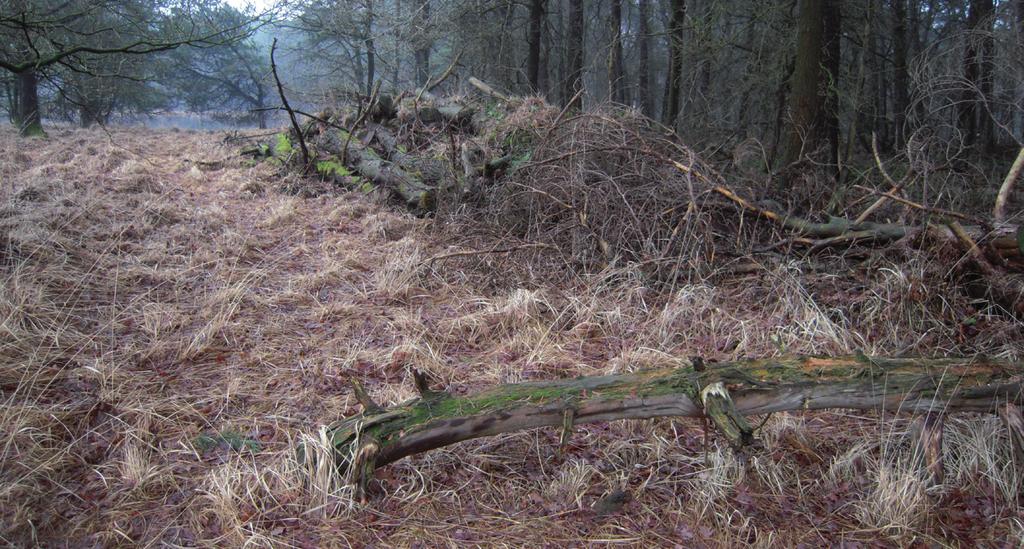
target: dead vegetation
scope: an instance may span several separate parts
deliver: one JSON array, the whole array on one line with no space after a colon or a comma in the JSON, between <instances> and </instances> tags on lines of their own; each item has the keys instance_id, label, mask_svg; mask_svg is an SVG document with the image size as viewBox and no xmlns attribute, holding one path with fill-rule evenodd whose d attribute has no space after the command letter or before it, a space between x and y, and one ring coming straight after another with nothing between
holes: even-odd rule
<instances>
[{"instance_id":1,"label":"dead vegetation","mask_svg":"<svg viewBox=\"0 0 1024 549\"><path fill-rule=\"evenodd\" d=\"M946 422L945 483L929 488L909 435L915 417L803 411L771 416L757 432L765 448L743 464L714 436L706 447L700 422L689 420L630 421L582 426L561 453L555 428L475 440L404 460L379 471L371 486L372 505L360 506L327 459L295 460L297 444L331 455L325 425L359 410L348 383L355 378L383 405L414 397L409 369L424 370L457 394L502 383L631 371L688 356L728 359L796 353L951 354L1022 360L1024 325L989 302L971 297L941 264L920 250L897 250L862 259L776 255L731 258L710 246L749 249L753 218L728 238L693 213L678 234L679 266L659 267L615 253L609 261L586 229L532 194L504 195L518 219L566 224L548 236L589 270L566 270L566 258L544 248L435 258L455 251L496 249L500 233L485 217L466 220L458 210L426 220L388 209L365 195L320 187L313 197L294 196L270 164L247 165L213 134L57 131L27 149L9 132L0 137L0 278L0 434L0 533L7 544L139 544L267 546L510 544L529 546L616 543L632 545L818 545L865 540L890 544L999 544L1022 534L1020 470L1004 425L994 416L959 416ZM624 229L605 213L618 200L611 191L630 180L595 177L608 202L574 196L560 160L527 168L563 199L586 205L591 225L608 243L646 256L663 251L670 224L660 219L650 234L617 241ZM688 197L688 180L638 155L593 155L571 161L592 172L607 158L645 176L663 176ZM566 127L598 125L620 144L628 137L615 114L568 120ZM620 510L599 514L591 506L617 489L630 494ZM661 197L651 195L645 214L659 210ZM526 228L523 243L543 238ZM551 146L574 137L558 133ZM671 267L686 276L664 277Z\"/></svg>"}]
</instances>

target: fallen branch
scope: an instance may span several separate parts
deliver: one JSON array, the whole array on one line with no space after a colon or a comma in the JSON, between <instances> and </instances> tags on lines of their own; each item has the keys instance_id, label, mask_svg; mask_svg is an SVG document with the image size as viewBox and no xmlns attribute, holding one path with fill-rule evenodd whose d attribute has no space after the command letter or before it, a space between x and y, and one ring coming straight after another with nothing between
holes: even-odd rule
<instances>
[{"instance_id":1,"label":"fallen branch","mask_svg":"<svg viewBox=\"0 0 1024 549\"><path fill-rule=\"evenodd\" d=\"M871 145L873 155L878 168L883 177L890 186L890 193L884 193L855 219L854 223L862 223L874 212L882 206L888 198L897 199L896 195L906 182L907 178L902 179L899 183L895 182L886 170L878 152L877 141L877 136L873 131Z\"/></svg>"},{"instance_id":2,"label":"fallen branch","mask_svg":"<svg viewBox=\"0 0 1024 549\"><path fill-rule=\"evenodd\" d=\"M470 84L485 94L491 97L507 103L513 100L511 97L500 92L491 86L472 76L467 80Z\"/></svg>"},{"instance_id":3,"label":"fallen branch","mask_svg":"<svg viewBox=\"0 0 1024 549\"><path fill-rule=\"evenodd\" d=\"M1009 196L1015 183L1024 167L1024 147L1019 152L1015 160L1005 178L998 193L994 208L993 215L996 222L1003 222L1005 219L1005 211Z\"/></svg>"},{"instance_id":4,"label":"fallen branch","mask_svg":"<svg viewBox=\"0 0 1024 549\"><path fill-rule=\"evenodd\" d=\"M833 409L880 409L893 412L995 412L1006 403L1021 404L1024 364L983 358L889 358L858 355L842 357L788 357L703 365L701 360L675 368L651 369L633 373L504 385L465 397L419 387L422 397L382 410L369 400L366 412L343 420L331 429L330 436L340 469L347 471L362 500L373 469L406 457L470 439L541 427L561 427L561 439L566 441L573 426L595 422L663 417L708 417L734 448L750 446L752 429L743 417L792 410Z\"/></svg>"},{"instance_id":5,"label":"fallen branch","mask_svg":"<svg viewBox=\"0 0 1024 549\"><path fill-rule=\"evenodd\" d=\"M553 246L545 243L530 243L526 244L501 248L496 248L485 250L468 250L448 253L434 256L428 259L425 263L430 264L442 260L457 257L494 254L509 253L525 249L537 248L548 249L553 248Z\"/></svg>"},{"instance_id":6,"label":"fallen branch","mask_svg":"<svg viewBox=\"0 0 1024 549\"><path fill-rule=\"evenodd\" d=\"M886 199L890 199L915 209L941 216L954 218L969 221L979 222L980 221L970 216L949 210L927 206L899 196L893 193L895 191L883 192L856 184L854 187L869 192L880 195L879 201ZM853 222L858 224L858 221Z\"/></svg>"}]
</instances>

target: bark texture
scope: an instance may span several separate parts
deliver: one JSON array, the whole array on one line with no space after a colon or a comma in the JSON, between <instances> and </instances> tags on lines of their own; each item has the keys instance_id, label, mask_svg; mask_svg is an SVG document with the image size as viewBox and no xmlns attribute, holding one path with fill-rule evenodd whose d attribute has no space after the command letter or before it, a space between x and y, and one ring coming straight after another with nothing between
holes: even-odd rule
<instances>
[{"instance_id":1,"label":"bark texture","mask_svg":"<svg viewBox=\"0 0 1024 549\"><path fill-rule=\"evenodd\" d=\"M752 431L743 416L791 410L834 409L882 409L894 412L995 412L1006 402L1020 404L1024 364L984 358L891 358L856 355L841 357L785 357L705 365L697 359L673 368L645 370L633 373L504 385L465 397L429 389L426 380L417 375L417 387L422 397L386 409L366 404L367 412L341 421L330 432L339 466L353 474L353 483L364 487L374 469L405 457L470 439L537 427L560 427L565 431L581 423L662 417L709 417L730 443L739 449L752 443Z\"/></svg>"}]
</instances>

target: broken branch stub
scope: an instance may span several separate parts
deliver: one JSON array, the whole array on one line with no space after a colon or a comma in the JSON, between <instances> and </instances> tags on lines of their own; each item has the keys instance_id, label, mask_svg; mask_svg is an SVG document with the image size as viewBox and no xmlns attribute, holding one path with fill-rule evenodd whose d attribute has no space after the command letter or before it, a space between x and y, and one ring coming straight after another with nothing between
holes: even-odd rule
<instances>
[{"instance_id":1,"label":"broken branch stub","mask_svg":"<svg viewBox=\"0 0 1024 549\"><path fill-rule=\"evenodd\" d=\"M791 410L836 409L881 409L896 412L994 412L1008 402L1021 404L1024 363L993 360L984 357L964 358L892 358L859 355L838 357L787 357L709 364L702 370L689 364L673 368L650 369L632 373L503 385L464 397L440 391L424 391L421 397L387 408L374 409L338 422L329 432L339 467L350 472L350 480L364 483L359 486L362 495L372 470L408 456L471 439L538 427L561 427L563 444L574 426L593 422L664 417L708 417L736 449L752 444L752 429L744 416Z\"/></svg>"}]
</instances>

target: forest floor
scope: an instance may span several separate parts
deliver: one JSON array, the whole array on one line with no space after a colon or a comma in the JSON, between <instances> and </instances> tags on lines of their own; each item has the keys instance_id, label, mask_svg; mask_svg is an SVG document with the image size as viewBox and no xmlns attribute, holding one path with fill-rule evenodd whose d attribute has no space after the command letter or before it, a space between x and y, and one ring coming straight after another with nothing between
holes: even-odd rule
<instances>
[{"instance_id":1,"label":"forest floor","mask_svg":"<svg viewBox=\"0 0 1024 549\"><path fill-rule=\"evenodd\" d=\"M247 166L222 134L139 130L93 131L53 129L47 138L22 142L7 130L0 136L0 539L6 544L332 547L337 546L775 546L853 544L1018 546L1024 534L1023 470L1013 465L1007 436L997 417L961 415L946 422L946 484L928 487L907 435L915 418L900 415L815 412L772 415L757 432L765 447L742 465L715 437L706 445L701 424L691 420L628 421L580 427L568 448L559 453L556 430L536 430L462 443L384 467L367 506L356 504L337 478L303 470L295 461L295 444L323 436L323 426L358 410L348 382L359 378L378 402L393 403L415 396L409 368L426 370L454 391L470 391L500 383L588 375L673 363L675 357L696 355L716 359L795 353L985 353L1011 359L1024 359L1024 325L949 297L924 264L883 262L844 275L817 271L809 261L779 260L736 274L655 291L626 269L568 277L558 286L524 273L514 253L435 258L450 252L452 227L407 215L359 193L283 193L306 188L267 165ZM619 488L630 496L620 508L598 513L593 504Z\"/></svg>"}]
</instances>

